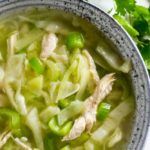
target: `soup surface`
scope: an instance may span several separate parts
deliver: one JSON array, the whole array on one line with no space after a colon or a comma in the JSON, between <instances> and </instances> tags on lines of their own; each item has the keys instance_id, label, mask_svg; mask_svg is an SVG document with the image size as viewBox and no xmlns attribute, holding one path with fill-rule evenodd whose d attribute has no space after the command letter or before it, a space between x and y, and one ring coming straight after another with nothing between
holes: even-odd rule
<instances>
[{"instance_id":1,"label":"soup surface","mask_svg":"<svg viewBox=\"0 0 150 150\"><path fill-rule=\"evenodd\" d=\"M134 98L128 75L131 68L131 64L130 60L125 60L116 52L114 47L106 40L96 28L88 22L76 16L58 10L40 9L28 9L25 11L18 12L12 15L8 15L1 18L0 25L0 149L5 150L59 150L121 150L126 149L126 144L131 132L132 117L134 112Z\"/></svg>"}]
</instances>

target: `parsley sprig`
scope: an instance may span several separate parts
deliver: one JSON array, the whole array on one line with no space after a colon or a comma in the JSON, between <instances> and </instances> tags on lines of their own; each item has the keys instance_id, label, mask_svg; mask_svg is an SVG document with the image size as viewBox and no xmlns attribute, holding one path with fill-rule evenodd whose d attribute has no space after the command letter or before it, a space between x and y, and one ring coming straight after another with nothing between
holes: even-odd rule
<instances>
[{"instance_id":1,"label":"parsley sprig","mask_svg":"<svg viewBox=\"0 0 150 150\"><path fill-rule=\"evenodd\" d=\"M137 5L135 1L136 0L115 0L116 4L116 12L114 16L115 19L124 27L134 40L136 43L142 55L146 65L148 70L150 70L150 7L148 8L141 6Z\"/></svg>"}]
</instances>

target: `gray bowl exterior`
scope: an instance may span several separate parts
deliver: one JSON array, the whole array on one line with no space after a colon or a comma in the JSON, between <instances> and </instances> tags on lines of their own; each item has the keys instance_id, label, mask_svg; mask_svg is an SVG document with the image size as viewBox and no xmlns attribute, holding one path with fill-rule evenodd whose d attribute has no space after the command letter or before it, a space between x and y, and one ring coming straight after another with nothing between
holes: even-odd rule
<instances>
[{"instance_id":1,"label":"gray bowl exterior","mask_svg":"<svg viewBox=\"0 0 150 150\"><path fill-rule=\"evenodd\" d=\"M103 33L105 37L113 43L116 47L119 53L125 58L129 58L131 59L133 64L133 68L131 72L130 73L131 79L136 101L136 109L134 121L134 125L132 131L131 137L128 142L129 143L127 147L128 150L142 150L148 130L150 114L150 85L148 75L148 73L145 67L142 59L136 46L132 40L126 32L120 27L116 21L115 21L108 15L101 10L91 5L86 3L79 0L20 0L22 1L16 0L3 0L1 1L0 2L0 15L5 14L8 12L15 11L15 10L25 8L29 6L34 7L45 7L51 9L58 9L63 10L67 12L71 12L86 19L93 24Z\"/></svg>"}]
</instances>

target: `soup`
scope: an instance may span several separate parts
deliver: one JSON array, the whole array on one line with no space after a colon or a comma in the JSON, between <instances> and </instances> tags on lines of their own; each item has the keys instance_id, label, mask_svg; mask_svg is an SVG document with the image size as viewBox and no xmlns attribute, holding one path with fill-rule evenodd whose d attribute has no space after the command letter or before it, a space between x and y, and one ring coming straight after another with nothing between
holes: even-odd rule
<instances>
[{"instance_id":1,"label":"soup","mask_svg":"<svg viewBox=\"0 0 150 150\"><path fill-rule=\"evenodd\" d=\"M128 74L131 68L131 64L130 60L125 60L115 51L115 47L107 40L103 36L93 25L77 16L56 10L42 9L29 9L26 11L18 12L15 14L2 17L0 24L0 115L0 149L7 150L30 150L34 149L45 150L95 150L99 149L106 150L121 150L125 148L131 132L132 116L134 112L134 98L130 84L130 80Z\"/></svg>"}]
</instances>

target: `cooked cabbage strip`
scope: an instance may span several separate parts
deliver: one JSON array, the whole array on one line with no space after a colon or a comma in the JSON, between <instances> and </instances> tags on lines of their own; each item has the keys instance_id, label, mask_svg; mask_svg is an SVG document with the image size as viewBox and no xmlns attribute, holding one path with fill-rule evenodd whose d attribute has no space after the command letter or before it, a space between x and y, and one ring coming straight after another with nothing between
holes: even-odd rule
<instances>
[{"instance_id":1,"label":"cooked cabbage strip","mask_svg":"<svg viewBox=\"0 0 150 150\"><path fill-rule=\"evenodd\" d=\"M27 109L25 97L21 94L21 88L22 84L20 81L18 84L18 88L16 93L15 96L15 100L18 107L18 113L19 111L21 115L26 115L27 113Z\"/></svg>"},{"instance_id":2,"label":"cooked cabbage strip","mask_svg":"<svg viewBox=\"0 0 150 150\"><path fill-rule=\"evenodd\" d=\"M18 106L17 106L14 96L15 94L12 88L9 84L5 84L5 91L12 106L14 107L16 111L18 110Z\"/></svg>"},{"instance_id":3,"label":"cooked cabbage strip","mask_svg":"<svg viewBox=\"0 0 150 150\"><path fill-rule=\"evenodd\" d=\"M60 94L59 97L60 99L64 99L78 92L80 88L80 85L78 84L74 84L71 82L68 81L64 82L64 84L65 86L60 90L62 90L61 94L59 93Z\"/></svg>"},{"instance_id":4,"label":"cooked cabbage strip","mask_svg":"<svg viewBox=\"0 0 150 150\"><path fill-rule=\"evenodd\" d=\"M107 48L104 50L104 48L100 46L99 45L96 49L97 53L102 56L109 65L109 66L118 71L120 71L124 73L128 73L130 71L131 67L131 61L129 60L125 60L123 63L119 62L120 60L119 56L115 53Z\"/></svg>"},{"instance_id":5,"label":"cooked cabbage strip","mask_svg":"<svg viewBox=\"0 0 150 150\"><path fill-rule=\"evenodd\" d=\"M84 149L87 150L95 150L95 145L92 141L88 140L88 141L84 143Z\"/></svg>"},{"instance_id":6,"label":"cooked cabbage strip","mask_svg":"<svg viewBox=\"0 0 150 150\"><path fill-rule=\"evenodd\" d=\"M79 101L80 100L76 100L72 102L71 103L68 107L67 107L61 111L60 112L57 116L58 120L58 124L61 126L62 125L68 120L76 116L76 115L80 115L78 114L82 113L84 107L83 106L83 102Z\"/></svg>"},{"instance_id":7,"label":"cooked cabbage strip","mask_svg":"<svg viewBox=\"0 0 150 150\"><path fill-rule=\"evenodd\" d=\"M96 114L97 108L100 102L109 94L112 89L112 86L115 79L114 78L114 74L109 74L105 76L99 81L99 82L94 92L90 97L85 100L85 108L83 113L80 117L76 119L74 124L71 130L68 135L63 138L63 141L72 140L80 136L84 130L88 131L89 133L93 126L93 125L96 120Z\"/></svg>"},{"instance_id":8,"label":"cooked cabbage strip","mask_svg":"<svg viewBox=\"0 0 150 150\"><path fill-rule=\"evenodd\" d=\"M3 89L4 87L4 79L5 73L4 68L0 66L0 89Z\"/></svg>"},{"instance_id":9,"label":"cooked cabbage strip","mask_svg":"<svg viewBox=\"0 0 150 150\"><path fill-rule=\"evenodd\" d=\"M49 90L50 100L51 102L55 103L58 95L58 91L60 86L60 81L56 81L58 82L52 82L51 81Z\"/></svg>"},{"instance_id":10,"label":"cooked cabbage strip","mask_svg":"<svg viewBox=\"0 0 150 150\"><path fill-rule=\"evenodd\" d=\"M9 58L6 65L5 71L5 75L4 82L7 83L16 81L21 79L21 78L23 74L24 66L25 56L26 58L25 54L17 54L19 55L14 55Z\"/></svg>"},{"instance_id":11,"label":"cooked cabbage strip","mask_svg":"<svg viewBox=\"0 0 150 150\"><path fill-rule=\"evenodd\" d=\"M110 147L112 147L117 143L123 138L123 134L120 128L118 128L120 127L116 128L112 135L110 137L108 141L108 147L112 148Z\"/></svg>"},{"instance_id":12,"label":"cooked cabbage strip","mask_svg":"<svg viewBox=\"0 0 150 150\"><path fill-rule=\"evenodd\" d=\"M49 106L43 110L40 114L40 117L43 122L46 123L50 120L49 119L60 113L60 111L59 107L55 106Z\"/></svg>"},{"instance_id":13,"label":"cooked cabbage strip","mask_svg":"<svg viewBox=\"0 0 150 150\"><path fill-rule=\"evenodd\" d=\"M7 98L6 94L2 94L1 92L0 97L0 107L5 107L9 106L10 103L8 97Z\"/></svg>"},{"instance_id":14,"label":"cooked cabbage strip","mask_svg":"<svg viewBox=\"0 0 150 150\"><path fill-rule=\"evenodd\" d=\"M31 129L35 142L37 146L37 148L41 149L39 150L44 150L43 140L42 133L41 129L40 122L38 115L38 112L36 108L33 108L28 114L26 118L26 122L27 126Z\"/></svg>"},{"instance_id":15,"label":"cooked cabbage strip","mask_svg":"<svg viewBox=\"0 0 150 150\"><path fill-rule=\"evenodd\" d=\"M45 30L46 32L57 33L64 35L67 35L68 34L70 30L66 27L66 24L64 24L58 21L39 21L32 19L29 18L25 16L19 16L19 20L20 19L23 21L31 23L34 25L38 28Z\"/></svg>"},{"instance_id":16,"label":"cooked cabbage strip","mask_svg":"<svg viewBox=\"0 0 150 150\"><path fill-rule=\"evenodd\" d=\"M76 95L76 99L83 100L83 97L85 93L85 91L87 87L90 76L90 72L87 60L85 57L86 56L80 55L78 57L79 61L78 68L79 82L80 86L79 90Z\"/></svg>"},{"instance_id":17,"label":"cooked cabbage strip","mask_svg":"<svg viewBox=\"0 0 150 150\"><path fill-rule=\"evenodd\" d=\"M58 93L56 101L57 103L59 100L64 98L64 93L66 93L65 90L71 88L67 86L69 85L67 84L70 76L74 71L76 69L77 65L77 61L75 60L68 69L65 73L61 82L60 83L59 90L58 88ZM75 92L70 92L73 93L71 95L75 93L77 91L78 91L78 88L76 85L76 88L72 88L75 89L77 89L77 90L75 90ZM69 97L70 95L69 93L69 95L67 94Z\"/></svg>"},{"instance_id":18,"label":"cooked cabbage strip","mask_svg":"<svg viewBox=\"0 0 150 150\"><path fill-rule=\"evenodd\" d=\"M20 52L18 51L20 51L35 41L42 37L42 36L44 32L42 30L35 28L34 29L25 34L21 39L17 40L16 44L15 45L16 51Z\"/></svg>"},{"instance_id":19,"label":"cooked cabbage strip","mask_svg":"<svg viewBox=\"0 0 150 150\"><path fill-rule=\"evenodd\" d=\"M131 103L132 102L126 101L121 102L115 109L110 112L110 113L102 125L103 126L100 126L97 130L92 133L91 139L95 141L99 144L102 144L103 140L116 128L127 115L132 111L132 107L133 107Z\"/></svg>"}]
</instances>

